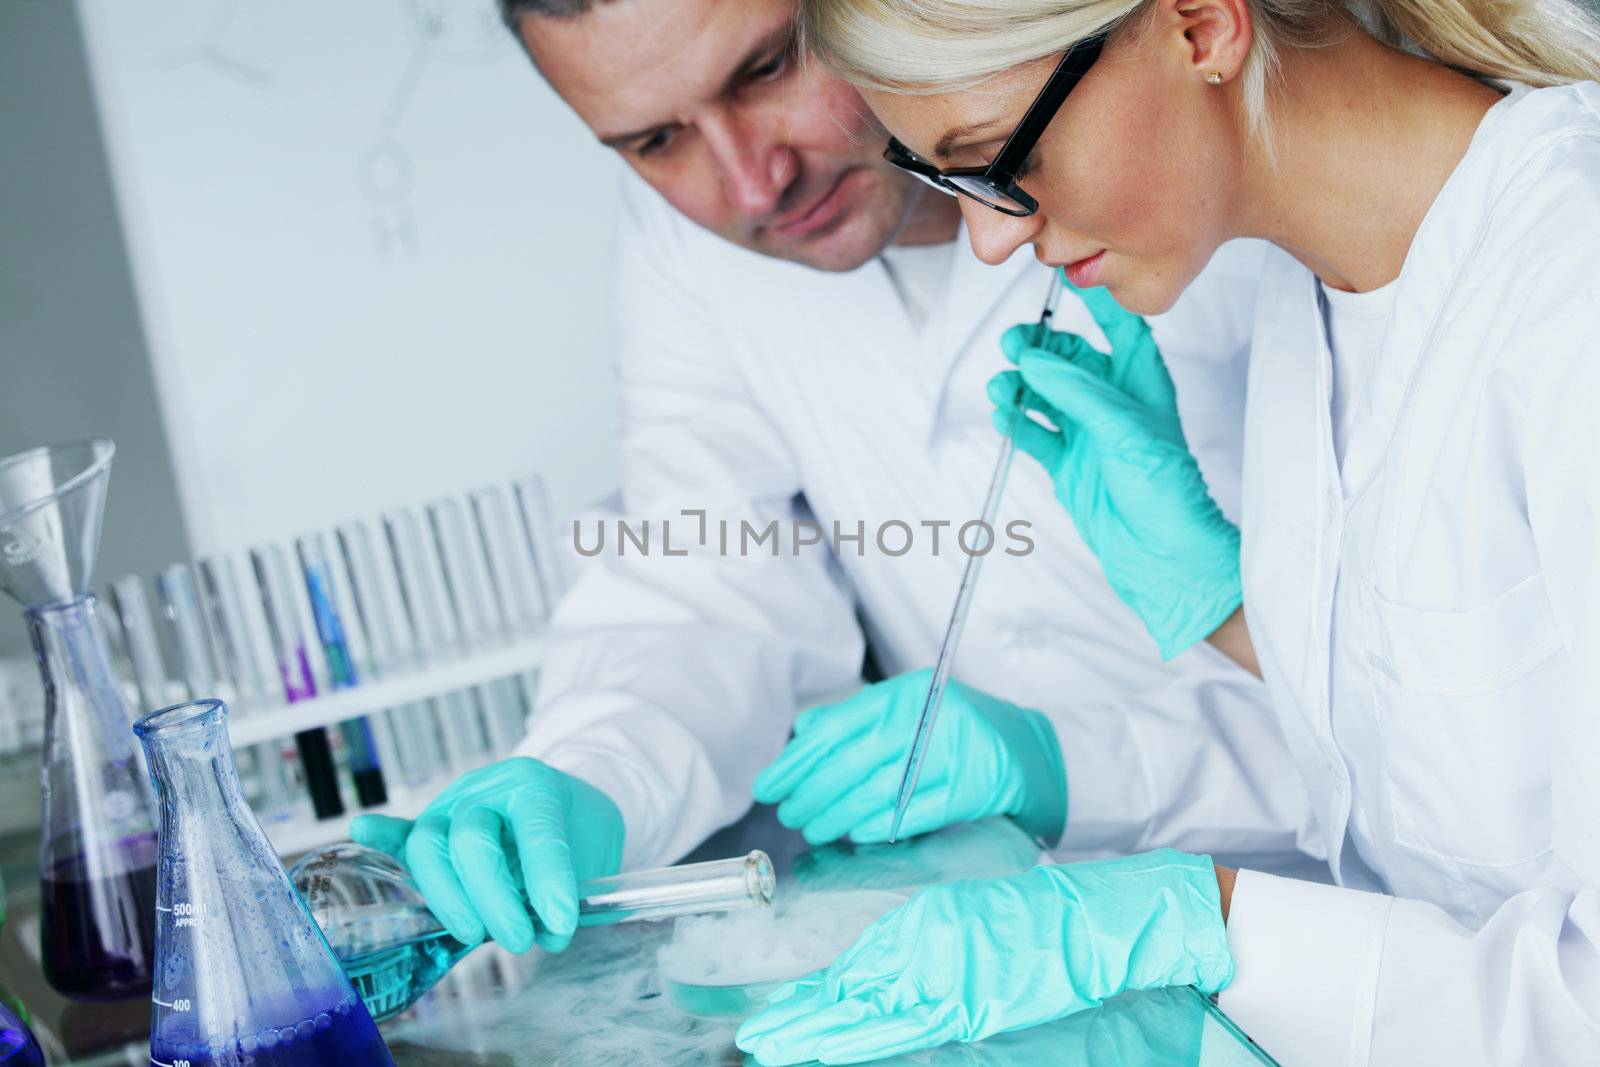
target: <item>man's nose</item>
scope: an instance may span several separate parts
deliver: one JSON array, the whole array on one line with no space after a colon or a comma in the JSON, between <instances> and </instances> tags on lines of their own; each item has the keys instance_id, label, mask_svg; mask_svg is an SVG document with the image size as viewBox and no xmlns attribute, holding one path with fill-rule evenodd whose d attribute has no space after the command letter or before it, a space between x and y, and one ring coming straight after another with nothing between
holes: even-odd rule
<instances>
[{"instance_id":1,"label":"man's nose","mask_svg":"<svg viewBox=\"0 0 1600 1067\"><path fill-rule=\"evenodd\" d=\"M773 213L798 171L798 155L782 136L782 127L761 121L761 116L746 116L731 111L701 120L700 127L719 172L728 201L742 213L758 220Z\"/></svg>"},{"instance_id":2,"label":"man's nose","mask_svg":"<svg viewBox=\"0 0 1600 1067\"><path fill-rule=\"evenodd\" d=\"M1007 260L1017 248L1033 239L1042 229L1043 224L1040 216L1014 217L995 210L969 197L962 196L960 200L961 209L974 253L983 263L997 265Z\"/></svg>"}]
</instances>

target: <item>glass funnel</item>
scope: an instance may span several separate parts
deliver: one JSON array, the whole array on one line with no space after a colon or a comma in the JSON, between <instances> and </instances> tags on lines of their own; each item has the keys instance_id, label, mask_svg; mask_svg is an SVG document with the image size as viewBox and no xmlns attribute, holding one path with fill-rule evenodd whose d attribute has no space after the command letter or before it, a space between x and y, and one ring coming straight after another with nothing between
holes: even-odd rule
<instances>
[{"instance_id":1,"label":"glass funnel","mask_svg":"<svg viewBox=\"0 0 1600 1067\"><path fill-rule=\"evenodd\" d=\"M225 705L206 700L170 707L141 718L133 728L143 742L156 788L160 814L160 854L157 884L157 977L152 999L151 1062L156 1067L308 1067L313 1064L337 1064L341 1067L392 1067L393 1060L372 1019L297 894L240 790L227 734Z\"/></svg>"},{"instance_id":2,"label":"glass funnel","mask_svg":"<svg viewBox=\"0 0 1600 1067\"><path fill-rule=\"evenodd\" d=\"M46 979L62 994L83 999L111 999L140 995L151 988L155 847L151 798L127 727L132 717L111 667L110 651L89 583L97 552L104 497L114 448L109 440L96 440L33 450L0 460L0 587L24 605L47 701L42 767L41 904L41 952Z\"/></svg>"},{"instance_id":3,"label":"glass funnel","mask_svg":"<svg viewBox=\"0 0 1600 1067\"><path fill-rule=\"evenodd\" d=\"M402 865L381 852L345 841L306 856L290 870L290 877L373 1016L381 1021L405 1011L473 948L451 937L429 909L418 887ZM771 861L764 852L757 851L729 859L624 873L579 884L579 927L654 920L770 905L777 887Z\"/></svg>"}]
</instances>

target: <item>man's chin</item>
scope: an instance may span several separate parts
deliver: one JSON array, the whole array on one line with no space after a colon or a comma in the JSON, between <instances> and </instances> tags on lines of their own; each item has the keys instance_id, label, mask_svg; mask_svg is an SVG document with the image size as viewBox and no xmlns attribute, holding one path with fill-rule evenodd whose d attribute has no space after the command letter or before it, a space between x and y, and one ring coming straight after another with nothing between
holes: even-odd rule
<instances>
[{"instance_id":1,"label":"man's chin","mask_svg":"<svg viewBox=\"0 0 1600 1067\"><path fill-rule=\"evenodd\" d=\"M895 231L895 221L881 217L871 204L854 205L826 230L797 238L788 237L777 231L765 230L759 232L750 247L761 253L823 271L846 272L857 269L880 254L892 239Z\"/></svg>"}]
</instances>

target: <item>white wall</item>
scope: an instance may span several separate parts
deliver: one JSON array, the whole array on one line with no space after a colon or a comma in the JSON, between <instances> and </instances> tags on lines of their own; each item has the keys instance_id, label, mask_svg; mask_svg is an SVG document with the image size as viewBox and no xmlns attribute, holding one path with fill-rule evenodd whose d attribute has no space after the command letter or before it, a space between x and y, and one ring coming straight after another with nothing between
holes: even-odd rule
<instances>
[{"instance_id":1,"label":"white wall","mask_svg":"<svg viewBox=\"0 0 1600 1067\"><path fill-rule=\"evenodd\" d=\"M165 0L160 4L78 0L92 75L188 536L195 553L239 547L535 469L546 474L557 511L570 511L611 490L618 480L615 403L606 344L605 282L616 163L550 92L494 15L491 0Z\"/></svg>"},{"instance_id":2,"label":"white wall","mask_svg":"<svg viewBox=\"0 0 1600 1067\"><path fill-rule=\"evenodd\" d=\"M5 0L0 3L0 456L62 439L105 434L119 445L107 507L99 574L104 580L133 570L148 571L187 553L172 469L119 228L73 6L58 0ZM23 655L28 643L19 611L0 596L0 656Z\"/></svg>"}]
</instances>

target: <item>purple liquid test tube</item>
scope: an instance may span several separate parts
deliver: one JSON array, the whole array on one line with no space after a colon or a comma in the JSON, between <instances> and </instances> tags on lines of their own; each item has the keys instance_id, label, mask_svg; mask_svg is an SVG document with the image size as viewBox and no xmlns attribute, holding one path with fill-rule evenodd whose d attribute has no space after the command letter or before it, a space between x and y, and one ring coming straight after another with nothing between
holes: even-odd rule
<instances>
[{"instance_id":1,"label":"purple liquid test tube","mask_svg":"<svg viewBox=\"0 0 1600 1067\"><path fill-rule=\"evenodd\" d=\"M288 559L284 549L277 544L251 550L251 558L287 702L292 704L315 696L317 692L307 651L306 640L295 612ZM345 808L339 792L337 769L326 730L320 726L296 733L295 740L315 814L320 820L343 815Z\"/></svg>"}]
</instances>

